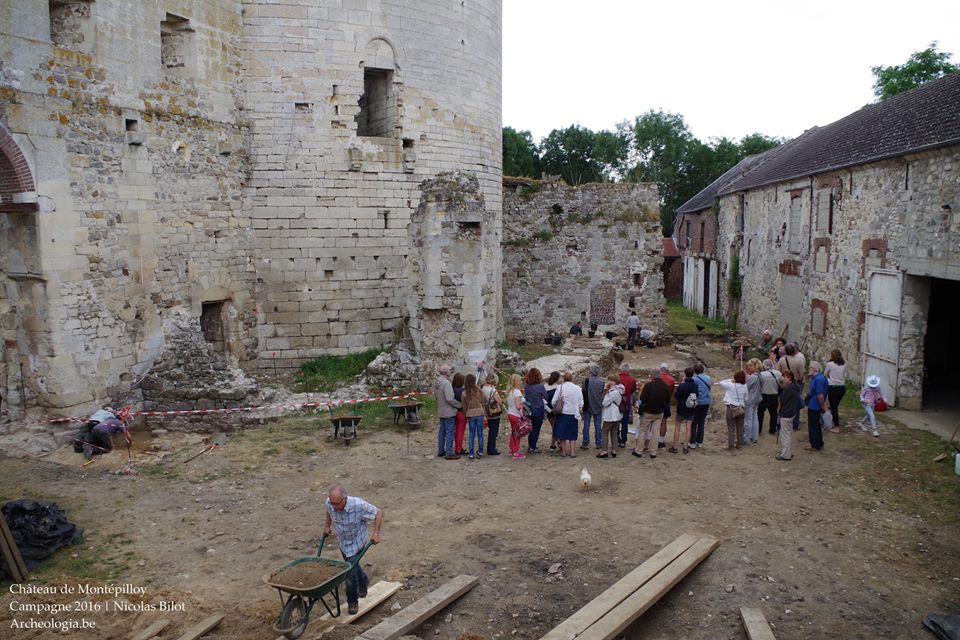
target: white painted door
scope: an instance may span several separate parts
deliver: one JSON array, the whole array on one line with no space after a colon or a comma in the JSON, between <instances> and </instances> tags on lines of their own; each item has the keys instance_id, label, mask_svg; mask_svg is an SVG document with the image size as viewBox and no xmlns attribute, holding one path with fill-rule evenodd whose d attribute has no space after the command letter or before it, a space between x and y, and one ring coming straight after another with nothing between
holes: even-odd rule
<instances>
[{"instance_id":1,"label":"white painted door","mask_svg":"<svg viewBox=\"0 0 960 640\"><path fill-rule=\"evenodd\" d=\"M718 264L715 260L711 265L709 276L709 307L706 314L709 318L716 319L718 315L717 300L718 302L719 271Z\"/></svg>"},{"instance_id":2,"label":"white painted door","mask_svg":"<svg viewBox=\"0 0 960 640\"><path fill-rule=\"evenodd\" d=\"M867 280L868 293L865 317L862 355L864 359L863 376L876 375L880 377L881 384L880 388L887 402L892 406L896 400L902 295L902 273L890 270L873 270L868 273Z\"/></svg>"}]
</instances>

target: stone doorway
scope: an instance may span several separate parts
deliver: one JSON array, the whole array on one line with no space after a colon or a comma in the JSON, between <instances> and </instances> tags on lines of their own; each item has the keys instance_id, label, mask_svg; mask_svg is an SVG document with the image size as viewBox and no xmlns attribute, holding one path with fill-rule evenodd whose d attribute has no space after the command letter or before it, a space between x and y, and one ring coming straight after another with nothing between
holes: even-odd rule
<instances>
[{"instance_id":1,"label":"stone doorway","mask_svg":"<svg viewBox=\"0 0 960 640\"><path fill-rule=\"evenodd\" d=\"M226 301L203 302L200 320L201 329L205 341L211 344L215 353L224 354L227 350Z\"/></svg>"},{"instance_id":2,"label":"stone doorway","mask_svg":"<svg viewBox=\"0 0 960 640\"><path fill-rule=\"evenodd\" d=\"M935 278L930 278L930 291L927 318L927 328L924 344L922 411L949 412L960 413L960 397L957 393L956 366L956 351L948 347L953 343L952 322L956 321L956 302L960 297L960 281Z\"/></svg>"}]
</instances>

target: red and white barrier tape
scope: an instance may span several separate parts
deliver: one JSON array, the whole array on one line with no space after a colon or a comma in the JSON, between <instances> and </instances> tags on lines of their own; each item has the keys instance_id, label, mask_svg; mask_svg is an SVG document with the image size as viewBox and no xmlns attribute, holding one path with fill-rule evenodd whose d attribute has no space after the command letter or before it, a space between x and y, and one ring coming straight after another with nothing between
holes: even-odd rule
<instances>
[{"instance_id":1,"label":"red and white barrier tape","mask_svg":"<svg viewBox=\"0 0 960 640\"><path fill-rule=\"evenodd\" d=\"M238 413L249 413L263 411L293 411L314 408L325 408L344 405L408 399L415 396L432 396L433 392L411 392L401 395L372 397L368 398L337 400L291 404L279 404L224 408L156 411L136 411L131 413L132 417L140 416L151 417ZM32 421L16 423L22 426L48 424L59 424L71 422L83 423L87 421L88 417L57 417L42 421Z\"/></svg>"}]
</instances>

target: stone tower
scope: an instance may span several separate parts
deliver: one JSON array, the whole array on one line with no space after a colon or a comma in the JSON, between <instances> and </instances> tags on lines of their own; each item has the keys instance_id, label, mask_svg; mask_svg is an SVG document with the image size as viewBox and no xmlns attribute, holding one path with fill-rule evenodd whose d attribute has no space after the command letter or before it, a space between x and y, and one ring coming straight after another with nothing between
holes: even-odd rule
<instances>
[{"instance_id":1,"label":"stone tower","mask_svg":"<svg viewBox=\"0 0 960 640\"><path fill-rule=\"evenodd\" d=\"M292 366L323 353L339 354L390 343L403 335L408 296L407 261L411 258L406 227L420 200L420 183L444 171L461 170L476 175L480 194L491 217L484 239L499 248L501 213L501 1L458 2L423 0L397 2L277 3L253 1L244 2L246 101L249 112L252 160L249 196L257 254L260 354ZM490 342L501 322L498 281L491 292ZM499 273L499 250L489 266Z\"/></svg>"}]
</instances>

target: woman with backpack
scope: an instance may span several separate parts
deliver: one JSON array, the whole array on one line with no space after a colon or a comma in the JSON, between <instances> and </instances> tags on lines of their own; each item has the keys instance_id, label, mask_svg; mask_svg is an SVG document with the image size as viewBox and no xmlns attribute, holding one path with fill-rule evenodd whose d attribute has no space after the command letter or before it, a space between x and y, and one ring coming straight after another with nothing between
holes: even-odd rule
<instances>
[{"instance_id":1,"label":"woman with backpack","mask_svg":"<svg viewBox=\"0 0 960 640\"><path fill-rule=\"evenodd\" d=\"M675 393L677 404L673 444L668 450L669 453L678 453L677 447L681 430L682 428L684 434L682 444L683 453L688 454L689 450L692 421L695 415L698 400L697 387L693 379L695 370L688 366L684 371L685 379L678 387Z\"/></svg>"},{"instance_id":2,"label":"woman with backpack","mask_svg":"<svg viewBox=\"0 0 960 640\"><path fill-rule=\"evenodd\" d=\"M557 390L554 399L554 410L557 415L555 421L555 435L559 440L563 456L576 458L576 443L578 435L578 428L584 403L582 391L580 387L572 382L573 374L568 371L563 374L563 382Z\"/></svg>"},{"instance_id":3,"label":"woman with backpack","mask_svg":"<svg viewBox=\"0 0 960 640\"><path fill-rule=\"evenodd\" d=\"M487 429L488 433L486 451L487 455L491 455L495 456L500 454L496 447L496 442L498 437L500 420L503 410L503 402L496 388L497 381L497 376L492 373L486 376L484 385L482 391L485 412L487 417Z\"/></svg>"}]
</instances>

